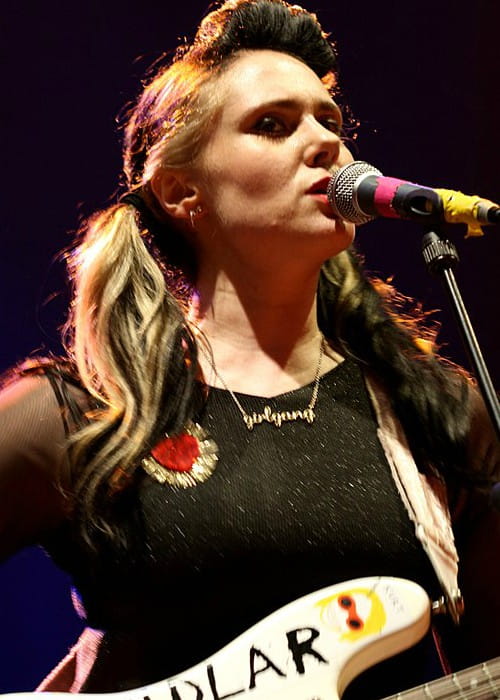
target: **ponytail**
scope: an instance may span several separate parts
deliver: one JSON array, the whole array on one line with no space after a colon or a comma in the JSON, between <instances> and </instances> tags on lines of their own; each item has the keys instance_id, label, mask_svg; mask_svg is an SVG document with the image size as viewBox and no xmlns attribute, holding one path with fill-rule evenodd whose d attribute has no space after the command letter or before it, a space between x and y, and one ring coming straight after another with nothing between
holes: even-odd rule
<instances>
[{"instance_id":1,"label":"ponytail","mask_svg":"<svg viewBox=\"0 0 500 700\"><path fill-rule=\"evenodd\" d=\"M96 498L100 485L106 483L121 486L164 431L174 432L182 428L190 411L196 364L196 347L178 300L166 286L164 274L146 246L138 225L137 213L131 205L119 204L95 215L88 223L81 243L68 260L75 289L72 313L67 325L67 348L83 385L95 400L97 408L90 423L74 437L70 446L71 459L77 470L76 488L79 504L90 518L95 516Z\"/></svg>"}]
</instances>

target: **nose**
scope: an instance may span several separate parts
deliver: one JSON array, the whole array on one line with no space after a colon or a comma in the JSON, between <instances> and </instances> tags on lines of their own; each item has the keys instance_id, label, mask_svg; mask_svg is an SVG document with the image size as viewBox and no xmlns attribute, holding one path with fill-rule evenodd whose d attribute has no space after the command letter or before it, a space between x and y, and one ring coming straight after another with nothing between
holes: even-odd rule
<instances>
[{"instance_id":1,"label":"nose","mask_svg":"<svg viewBox=\"0 0 500 700\"><path fill-rule=\"evenodd\" d=\"M307 122L306 148L304 154L306 164L311 167L321 167L328 169L338 161L342 145L342 141L339 135L330 129L326 128L323 124L312 116Z\"/></svg>"}]
</instances>

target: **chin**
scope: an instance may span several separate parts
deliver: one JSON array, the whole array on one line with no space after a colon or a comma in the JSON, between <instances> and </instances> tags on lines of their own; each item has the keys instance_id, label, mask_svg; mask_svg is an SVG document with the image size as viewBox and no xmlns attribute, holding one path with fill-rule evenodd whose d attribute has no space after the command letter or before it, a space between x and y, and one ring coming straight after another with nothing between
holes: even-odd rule
<instances>
[{"instance_id":1,"label":"chin","mask_svg":"<svg viewBox=\"0 0 500 700\"><path fill-rule=\"evenodd\" d=\"M321 265L329 259L336 256L349 248L353 241L353 237L344 237L333 239L330 237L324 240L322 244L318 243L315 253L316 262ZM312 258L312 252L310 242L309 243L309 252ZM306 256L304 251L304 260Z\"/></svg>"},{"instance_id":2,"label":"chin","mask_svg":"<svg viewBox=\"0 0 500 700\"><path fill-rule=\"evenodd\" d=\"M327 232L328 238L333 251L332 256L348 248L354 242L356 230L354 224L338 219L334 219L334 229L330 226Z\"/></svg>"}]
</instances>

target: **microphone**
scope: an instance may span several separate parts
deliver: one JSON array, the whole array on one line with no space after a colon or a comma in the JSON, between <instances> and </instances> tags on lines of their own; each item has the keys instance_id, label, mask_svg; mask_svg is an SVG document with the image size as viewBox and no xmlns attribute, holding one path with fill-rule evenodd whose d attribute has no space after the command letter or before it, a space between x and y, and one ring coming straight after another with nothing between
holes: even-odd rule
<instances>
[{"instance_id":1,"label":"microphone","mask_svg":"<svg viewBox=\"0 0 500 700\"><path fill-rule=\"evenodd\" d=\"M500 206L488 200L475 196L469 196L457 191L430 188L395 178L383 176L377 168L363 161L354 161L337 170L331 178L327 188L327 196L334 213L344 220L361 225L378 217L405 219L434 225L444 221L452 223L468 223L468 235L482 235L481 225L500 223Z\"/></svg>"}]
</instances>

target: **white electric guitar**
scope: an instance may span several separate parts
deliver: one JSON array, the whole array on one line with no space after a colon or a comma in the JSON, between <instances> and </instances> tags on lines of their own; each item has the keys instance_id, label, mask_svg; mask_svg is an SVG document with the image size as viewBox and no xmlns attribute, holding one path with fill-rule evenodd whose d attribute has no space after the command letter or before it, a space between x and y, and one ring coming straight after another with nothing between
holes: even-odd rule
<instances>
[{"instance_id":1,"label":"white electric guitar","mask_svg":"<svg viewBox=\"0 0 500 700\"><path fill-rule=\"evenodd\" d=\"M85 700L107 699L112 700L222 700L230 698L256 700L338 700L349 682L368 667L413 645L423 637L430 624L430 607L427 595L417 584L401 579L385 577L374 577L354 580L326 588L299 599L280 609L244 633L230 644L203 662L169 679L133 690L99 695L79 694ZM393 699L417 700L421 698L483 700L500 697L500 658L397 695ZM40 698L39 694L17 693L1 696L5 700L22 700ZM60 700L66 693L48 692L43 695L44 700Z\"/></svg>"}]
</instances>

